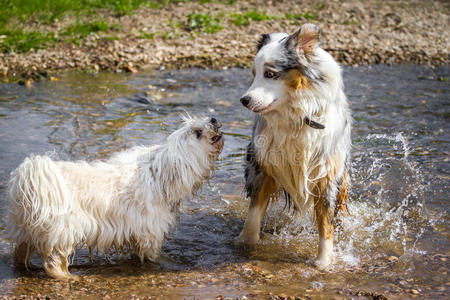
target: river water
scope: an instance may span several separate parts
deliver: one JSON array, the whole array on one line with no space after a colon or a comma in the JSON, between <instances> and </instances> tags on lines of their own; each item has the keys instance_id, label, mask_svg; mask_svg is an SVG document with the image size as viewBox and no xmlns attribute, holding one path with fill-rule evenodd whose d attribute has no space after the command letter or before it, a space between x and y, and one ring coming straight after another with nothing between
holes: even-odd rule
<instances>
[{"instance_id":1,"label":"river water","mask_svg":"<svg viewBox=\"0 0 450 300\"><path fill-rule=\"evenodd\" d=\"M344 68L346 88L354 119L352 162L351 166L352 188L349 206L350 216L344 217L336 231L336 262L332 270L325 272L318 271L311 262L316 254L318 236L310 219L297 217L285 207L284 202L272 203L264 220L262 241L252 249L233 247L233 239L240 233L248 206L243 191L243 155L250 138L253 115L241 106L238 100L250 83L250 71L241 69L160 71L125 74L100 73L96 75L73 73L62 75L56 79L35 83L29 88L15 84L0 85L0 226L0 294L8 296L44 294L54 298L97 298L109 295L112 299L149 296L163 299L232 297L265 298L275 295L286 296L308 296L319 299L359 297L369 299L383 296L394 299L415 298L447 298L450 287L449 272L449 202L448 184L450 176L449 160L449 67L431 69L421 66L378 66ZM27 155L51 153L63 160L84 160L103 159L120 150L139 144L147 145L161 142L181 124L179 115L186 111L192 114L214 116L222 122L226 140L213 177L194 197L183 202L177 226L165 242L159 262L141 264L128 257L116 257L110 252L110 261L101 253L95 254L95 263L89 263L87 249L79 249L74 258L71 272L80 276L80 280L67 282L48 279L42 271L38 255L31 260L39 268L32 273L21 273L13 268L10 244L5 240L6 188L9 174Z\"/></svg>"}]
</instances>

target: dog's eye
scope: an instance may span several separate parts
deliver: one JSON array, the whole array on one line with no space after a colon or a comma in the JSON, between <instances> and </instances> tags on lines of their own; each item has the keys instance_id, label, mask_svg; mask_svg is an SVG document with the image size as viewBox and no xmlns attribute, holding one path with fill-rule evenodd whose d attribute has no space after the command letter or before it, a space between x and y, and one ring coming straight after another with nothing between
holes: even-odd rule
<instances>
[{"instance_id":1,"label":"dog's eye","mask_svg":"<svg viewBox=\"0 0 450 300\"><path fill-rule=\"evenodd\" d=\"M194 133L199 140L202 135L202 130L201 129L197 129L193 131L195 132Z\"/></svg>"},{"instance_id":2,"label":"dog's eye","mask_svg":"<svg viewBox=\"0 0 450 300\"><path fill-rule=\"evenodd\" d=\"M275 79L277 75L278 74L272 71L266 70L264 73L264 77L268 79Z\"/></svg>"}]
</instances>

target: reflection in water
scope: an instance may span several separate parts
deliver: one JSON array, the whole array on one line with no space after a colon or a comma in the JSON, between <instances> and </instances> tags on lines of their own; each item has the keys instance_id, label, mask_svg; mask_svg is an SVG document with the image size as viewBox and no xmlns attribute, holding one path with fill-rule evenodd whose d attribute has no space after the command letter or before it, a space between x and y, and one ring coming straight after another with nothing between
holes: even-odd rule
<instances>
[{"instance_id":1,"label":"reflection in water","mask_svg":"<svg viewBox=\"0 0 450 300\"><path fill-rule=\"evenodd\" d=\"M46 278L41 269L25 274L18 273L12 265L10 245L4 240L4 227L0 243L0 293L10 295L45 293L55 297L96 297L103 295L126 298L133 294L171 298L258 295L264 297L270 292L328 298L342 292L346 297L357 292L383 294L393 298L405 298L416 294L429 297L444 298L448 288L446 280L448 269L448 192L447 183L449 178L447 114L440 110L448 105L449 84L434 79L448 76L448 67L432 70L415 66L346 68L345 75L347 91L354 117L352 175L353 184L348 216L341 216L336 232L336 262L333 270L326 273L318 272L311 263L317 249L317 236L313 222L309 216L297 216L281 202L271 204L264 220L262 241L253 248L233 247L233 239L241 229L248 205L243 196L243 153L249 138L253 116L239 104L238 98L250 82L250 71L237 69L217 71L205 70L188 70L135 74L63 75L58 82L38 82L30 90L17 85L2 84L0 90L0 204L5 205L8 175L28 154L52 152L62 159L103 159L118 151L136 145L162 142L180 123L179 113L185 112L214 116L222 122L226 137L225 146L213 177L194 197L184 202L176 230L167 238L159 262L140 264L128 255L117 260L111 251L111 263L101 254L95 255L95 263L89 263L87 249L80 249L73 260L72 272L82 276L78 282L59 282ZM32 262L40 268L37 255Z\"/></svg>"}]
</instances>

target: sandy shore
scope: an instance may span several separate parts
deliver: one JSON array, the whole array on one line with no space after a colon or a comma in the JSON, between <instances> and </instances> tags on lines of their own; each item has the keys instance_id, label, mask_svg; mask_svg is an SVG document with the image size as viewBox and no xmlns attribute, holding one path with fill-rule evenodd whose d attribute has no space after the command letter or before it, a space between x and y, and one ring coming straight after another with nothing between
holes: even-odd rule
<instances>
[{"instance_id":1,"label":"sandy shore","mask_svg":"<svg viewBox=\"0 0 450 300\"><path fill-rule=\"evenodd\" d=\"M445 1L392 1L328 1L320 4L316 1L254 1L239 1L230 5L215 3L200 4L196 2L172 4L159 10L143 7L130 14L118 17L107 11L99 11L102 17L119 25L116 32L91 34L77 45L61 43L50 49L31 51L27 53L0 53L0 77L4 80L30 79L35 80L63 70L80 70L95 72L103 70L118 72L136 72L140 69L164 67L176 68L189 67L204 67L249 66L255 51L255 43L262 33L281 31L293 32L306 22L313 22L322 28L322 47L330 52L341 63L346 65L387 63L413 63L433 65L447 64L449 44L448 17L449 7ZM193 13L206 14L219 17L223 29L215 33L206 33L201 27L193 29L186 25L188 16ZM233 13L241 14L254 9L266 12L268 16L274 16L263 21L250 20L250 24L237 26L233 21ZM64 19L50 26L42 27L44 31L55 31L64 24ZM294 14L312 12L304 18L289 18L286 14ZM31 28L36 29L38 25L29 24Z\"/></svg>"}]
</instances>

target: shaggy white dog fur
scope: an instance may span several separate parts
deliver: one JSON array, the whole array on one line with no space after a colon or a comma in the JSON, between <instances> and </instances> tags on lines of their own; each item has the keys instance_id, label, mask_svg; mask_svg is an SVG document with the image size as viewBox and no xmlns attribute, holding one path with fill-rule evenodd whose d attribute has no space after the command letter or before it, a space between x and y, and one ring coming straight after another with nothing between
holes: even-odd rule
<instances>
[{"instance_id":1,"label":"shaggy white dog fur","mask_svg":"<svg viewBox=\"0 0 450 300\"><path fill-rule=\"evenodd\" d=\"M9 210L8 228L9 238L15 243L14 258L16 266L29 268L31 255L37 250L41 254L43 267L48 275L55 278L67 278L72 276L68 270L70 256L77 247L87 245L90 250L96 248L106 254L113 245L117 250L126 245L133 248L135 253L142 261L146 259L153 260L159 255L164 237L175 223L179 205L182 199L189 197L210 176L215 161L223 146L223 138L219 129L221 125L216 119L184 117L184 125L169 136L164 144L147 147L140 146L118 153L106 161L83 162L56 161L46 156L30 156L16 169L12 172L9 184Z\"/></svg>"}]
</instances>

